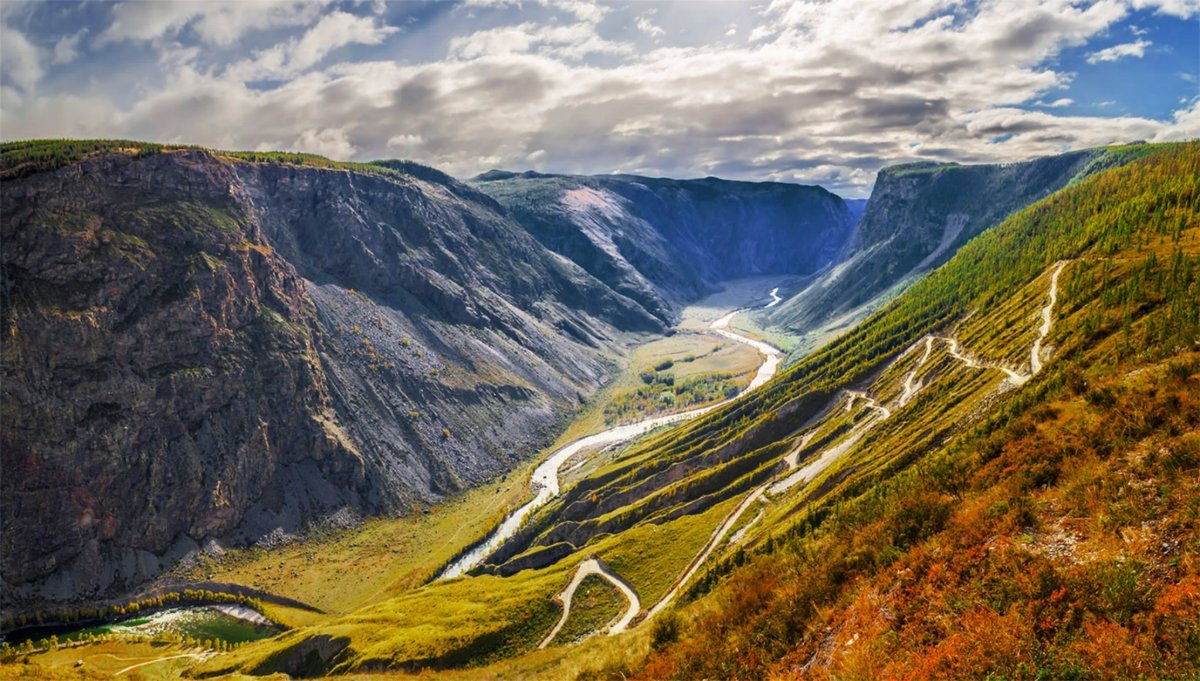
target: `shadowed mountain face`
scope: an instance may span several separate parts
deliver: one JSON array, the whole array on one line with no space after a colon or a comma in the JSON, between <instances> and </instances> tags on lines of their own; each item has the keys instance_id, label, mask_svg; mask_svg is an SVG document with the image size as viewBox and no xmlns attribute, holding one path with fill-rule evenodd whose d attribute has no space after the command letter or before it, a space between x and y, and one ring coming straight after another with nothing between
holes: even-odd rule
<instances>
[{"instance_id":1,"label":"shadowed mountain face","mask_svg":"<svg viewBox=\"0 0 1200 681\"><path fill-rule=\"evenodd\" d=\"M146 153L131 149L9 174L0 196L3 215L3 575L5 600L64 598L130 588L212 540L252 541L277 528L290 532L344 507L367 513L405 512L496 476L544 445L571 412L610 377L617 356L631 340L663 331L679 302L692 300L725 278L759 273L812 271L828 262L850 236L850 215L839 198L815 188L713 181L677 182L628 178L540 180L530 185L529 205L539 205L544 188L556 201L544 215L513 200L505 206L433 169L401 163L357 170L245 161L200 150Z\"/></svg>"},{"instance_id":2,"label":"shadowed mountain face","mask_svg":"<svg viewBox=\"0 0 1200 681\"><path fill-rule=\"evenodd\" d=\"M496 199L546 247L564 256L659 317L669 318L674 305L713 291L721 280L763 274L810 274L834 262L853 235L856 214L842 199L821 188L777 183L748 183L714 179L673 180L628 176L563 176L493 171L475 178L472 184Z\"/></svg>"}]
</instances>

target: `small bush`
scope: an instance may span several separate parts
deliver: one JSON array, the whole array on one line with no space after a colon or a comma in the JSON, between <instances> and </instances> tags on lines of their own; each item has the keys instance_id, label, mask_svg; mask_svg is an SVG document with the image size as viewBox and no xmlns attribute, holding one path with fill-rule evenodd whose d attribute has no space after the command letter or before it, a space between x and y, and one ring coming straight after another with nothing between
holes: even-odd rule
<instances>
[{"instance_id":1,"label":"small bush","mask_svg":"<svg viewBox=\"0 0 1200 681\"><path fill-rule=\"evenodd\" d=\"M1090 390L1087 394L1085 399L1091 405L1103 408L1109 408L1116 404L1116 397L1112 391L1108 388L1101 387Z\"/></svg>"},{"instance_id":2,"label":"small bush","mask_svg":"<svg viewBox=\"0 0 1200 681\"><path fill-rule=\"evenodd\" d=\"M672 611L661 616L654 621L651 633L651 649L657 650L677 641L679 638L681 626L678 615Z\"/></svg>"}]
</instances>

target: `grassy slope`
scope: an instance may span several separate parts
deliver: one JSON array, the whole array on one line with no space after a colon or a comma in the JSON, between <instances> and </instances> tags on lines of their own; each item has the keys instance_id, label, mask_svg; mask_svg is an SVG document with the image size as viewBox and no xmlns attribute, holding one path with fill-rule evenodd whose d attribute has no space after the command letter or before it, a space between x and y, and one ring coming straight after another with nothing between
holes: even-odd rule
<instances>
[{"instance_id":1,"label":"grassy slope","mask_svg":"<svg viewBox=\"0 0 1200 681\"><path fill-rule=\"evenodd\" d=\"M117 678L164 679L178 679L183 670L195 662L194 658L181 656L204 653L203 649L162 642L113 640L76 647L66 647L33 654L11 663L0 663L0 679L110 679L115 673L136 665L144 665L128 671ZM82 659L83 665L75 666Z\"/></svg>"},{"instance_id":2,"label":"grassy slope","mask_svg":"<svg viewBox=\"0 0 1200 681\"><path fill-rule=\"evenodd\" d=\"M326 612L326 616L293 609L272 611L280 622L292 626L310 625L398 595L423 584L462 548L482 538L510 511L526 501L529 494L526 483L534 462L530 462L496 481L492 481L444 504L430 508L431 512L397 518L368 520L358 528L311 539L268 551L256 548L229 551L220 561L206 560L181 577L242 584L299 600Z\"/></svg>"},{"instance_id":3,"label":"grassy slope","mask_svg":"<svg viewBox=\"0 0 1200 681\"><path fill-rule=\"evenodd\" d=\"M609 536L546 569L523 571L509 578L482 576L435 582L346 615L296 629L278 638L244 646L198 667L203 673L276 671L284 669L293 649L305 640L323 636L347 638L351 650L336 661L336 671L384 668L414 671L426 667L475 666L530 652L551 628L562 610L552 599L570 579L576 564L591 552L600 556L636 589L647 607L663 594L703 544L712 528L729 509L728 504L716 507L704 514L686 516L664 524L643 524L620 535Z\"/></svg>"},{"instance_id":4,"label":"grassy slope","mask_svg":"<svg viewBox=\"0 0 1200 681\"><path fill-rule=\"evenodd\" d=\"M921 371L930 385L908 408L915 410L878 426L826 479L842 474L846 481L822 498L811 495L822 483L779 501L773 531L761 535L747 558L721 560L692 593L716 590L690 607L704 616L674 644L651 656L644 677L786 676L800 671L837 678L1079 677L1189 676L1200 672L1200 575L1196 470L1200 463L1200 358L1196 354L1200 263L1200 149L1195 144L1155 149L1145 160L1088 179L1019 214L981 238L884 313L854 332L861 342L883 344L881 328L901 333L898 347L933 327L913 320L937 319L978 357L1019 367L1027 355L1052 260L1072 258L1060 281L1058 321L1046 343L1057 350L1045 372L1019 391L995 393L998 372L968 369L938 350ZM912 366L911 357L866 384L885 393ZM808 367L807 376L821 375L822 367ZM792 382L807 375L802 364Z\"/></svg>"},{"instance_id":5,"label":"grassy slope","mask_svg":"<svg viewBox=\"0 0 1200 681\"><path fill-rule=\"evenodd\" d=\"M571 613L563 628L551 643L555 645L571 644L598 631L625 610L625 600L611 583L594 574L583 580L573 596Z\"/></svg>"}]
</instances>

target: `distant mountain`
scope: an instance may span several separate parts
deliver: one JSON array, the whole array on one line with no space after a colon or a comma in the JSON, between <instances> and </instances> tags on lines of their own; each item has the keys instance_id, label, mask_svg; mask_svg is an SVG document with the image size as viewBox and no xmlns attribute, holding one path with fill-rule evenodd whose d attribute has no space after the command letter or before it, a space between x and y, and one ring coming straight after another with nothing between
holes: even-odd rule
<instances>
[{"instance_id":1,"label":"distant mountain","mask_svg":"<svg viewBox=\"0 0 1200 681\"><path fill-rule=\"evenodd\" d=\"M494 198L547 248L567 258L662 319L671 319L673 307L716 290L720 281L754 275L777 274L809 275L833 263L854 234L855 212L843 199L821 188L783 183L751 183L716 179L676 180L623 175L574 176L492 171L472 179L471 184Z\"/></svg>"},{"instance_id":2,"label":"distant mountain","mask_svg":"<svg viewBox=\"0 0 1200 681\"><path fill-rule=\"evenodd\" d=\"M854 199L844 199L847 206L850 209L853 220L857 223L861 218L865 210L869 200L862 198L858 198Z\"/></svg>"},{"instance_id":3,"label":"distant mountain","mask_svg":"<svg viewBox=\"0 0 1200 681\"><path fill-rule=\"evenodd\" d=\"M1010 214L1098 170L1119 165L1137 156L1137 152L1121 152L1119 148L1086 150L1017 163L993 165L965 165L924 162L881 169L854 236L837 260L818 276L801 284L780 305L761 315L763 324L787 329L811 339L800 347L806 352L822 340L850 328L903 286L947 261L963 245Z\"/></svg>"}]
</instances>

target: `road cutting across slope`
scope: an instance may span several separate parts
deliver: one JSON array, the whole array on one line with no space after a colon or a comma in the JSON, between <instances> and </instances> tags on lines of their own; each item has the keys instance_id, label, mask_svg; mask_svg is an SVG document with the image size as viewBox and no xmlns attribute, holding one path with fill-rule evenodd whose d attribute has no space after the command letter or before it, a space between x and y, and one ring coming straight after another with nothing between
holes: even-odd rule
<instances>
[{"instance_id":1,"label":"road cutting across slope","mask_svg":"<svg viewBox=\"0 0 1200 681\"><path fill-rule=\"evenodd\" d=\"M862 391L846 390L847 399L846 410L851 411L857 400L861 400L874 412L854 426L844 439L821 453L817 458L783 478L769 481L752 490L713 532L708 541L672 588L649 612L647 619L664 609L699 569L746 510L756 501L782 494L798 484L810 481L853 448L869 431L893 415L891 410ZM903 393L895 406L899 407L909 402L923 386L915 382L916 373L931 357L933 340L937 338L946 342L951 355L969 367L978 369L991 368L1002 371L1018 385L1025 383L1042 368L1041 361L1031 365L1031 374L1023 375L998 365L985 365L961 353L957 340L952 337L937 337L929 335L920 339L892 362L898 362L924 342L925 350L915 367L906 375ZM1059 261L1051 278L1048 301L1042 312L1043 323L1039 328L1031 355L1039 354L1042 340L1049 334L1053 324L1053 308L1057 301L1057 281L1066 261ZM797 465L796 457L815 431L809 431L800 444L783 458L790 470Z\"/></svg>"},{"instance_id":2,"label":"road cutting across slope","mask_svg":"<svg viewBox=\"0 0 1200 681\"><path fill-rule=\"evenodd\" d=\"M613 634L625 631L641 609L641 602L635 590L601 561L591 556L580 563L568 585L555 597L563 604L563 610L557 623L538 645L539 649L545 648L557 635L569 619L574 594L583 581L589 576L595 575L612 583L623 595L629 604L622 616L608 629Z\"/></svg>"}]
</instances>

